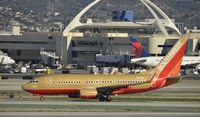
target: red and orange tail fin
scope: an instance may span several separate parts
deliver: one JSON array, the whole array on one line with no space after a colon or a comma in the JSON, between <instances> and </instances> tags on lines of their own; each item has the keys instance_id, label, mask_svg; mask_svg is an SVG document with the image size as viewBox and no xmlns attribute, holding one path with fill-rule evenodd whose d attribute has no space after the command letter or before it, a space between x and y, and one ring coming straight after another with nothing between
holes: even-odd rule
<instances>
[{"instance_id":1,"label":"red and orange tail fin","mask_svg":"<svg viewBox=\"0 0 200 117\"><path fill-rule=\"evenodd\" d=\"M157 78L162 78L178 76L179 74L179 73L181 66L182 60L185 53L186 44L188 39L188 35L183 35L177 42L174 46L169 52L163 59L156 68L155 70L156 72Z\"/></svg>"}]
</instances>

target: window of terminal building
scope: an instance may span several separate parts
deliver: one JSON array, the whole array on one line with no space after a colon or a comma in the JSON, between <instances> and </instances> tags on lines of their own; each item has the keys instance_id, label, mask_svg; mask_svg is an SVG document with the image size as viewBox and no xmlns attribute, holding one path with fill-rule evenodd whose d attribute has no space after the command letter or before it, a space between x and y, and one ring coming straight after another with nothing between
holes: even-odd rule
<instances>
[{"instance_id":1,"label":"window of terminal building","mask_svg":"<svg viewBox=\"0 0 200 117\"><path fill-rule=\"evenodd\" d=\"M75 41L73 40L70 42L72 43L72 47L76 47Z\"/></svg>"},{"instance_id":2,"label":"window of terminal building","mask_svg":"<svg viewBox=\"0 0 200 117\"><path fill-rule=\"evenodd\" d=\"M112 43L113 47L114 46L131 46L131 44L129 43ZM109 44L110 46L111 44L111 43Z\"/></svg>"},{"instance_id":3,"label":"window of terminal building","mask_svg":"<svg viewBox=\"0 0 200 117\"><path fill-rule=\"evenodd\" d=\"M21 56L21 50L17 50L17 56Z\"/></svg>"},{"instance_id":4,"label":"window of terminal building","mask_svg":"<svg viewBox=\"0 0 200 117\"><path fill-rule=\"evenodd\" d=\"M10 51L9 53L8 49L2 49L0 50L4 53L8 53L6 54L10 55Z\"/></svg>"},{"instance_id":5,"label":"window of terminal building","mask_svg":"<svg viewBox=\"0 0 200 117\"><path fill-rule=\"evenodd\" d=\"M168 48L172 48L174 46L172 45L158 45L158 47Z\"/></svg>"},{"instance_id":6,"label":"window of terminal building","mask_svg":"<svg viewBox=\"0 0 200 117\"><path fill-rule=\"evenodd\" d=\"M72 51L72 57L77 57L77 52L76 51Z\"/></svg>"},{"instance_id":7,"label":"window of terminal building","mask_svg":"<svg viewBox=\"0 0 200 117\"><path fill-rule=\"evenodd\" d=\"M98 46L98 42L97 41L93 42L89 41L79 41L78 44L78 46Z\"/></svg>"},{"instance_id":8,"label":"window of terminal building","mask_svg":"<svg viewBox=\"0 0 200 117\"><path fill-rule=\"evenodd\" d=\"M52 40L53 38L53 36L48 36L48 39Z\"/></svg>"},{"instance_id":9,"label":"window of terminal building","mask_svg":"<svg viewBox=\"0 0 200 117\"><path fill-rule=\"evenodd\" d=\"M169 30L167 31L169 35L172 35L173 33L173 31Z\"/></svg>"}]
</instances>

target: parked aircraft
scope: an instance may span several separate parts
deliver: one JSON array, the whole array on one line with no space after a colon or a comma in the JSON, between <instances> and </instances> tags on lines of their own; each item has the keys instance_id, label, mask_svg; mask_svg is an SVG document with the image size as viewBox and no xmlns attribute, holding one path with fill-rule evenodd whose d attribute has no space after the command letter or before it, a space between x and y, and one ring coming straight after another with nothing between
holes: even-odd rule
<instances>
[{"instance_id":1,"label":"parked aircraft","mask_svg":"<svg viewBox=\"0 0 200 117\"><path fill-rule=\"evenodd\" d=\"M131 35L130 39L132 47L133 47L132 50L135 55L135 58L148 57L150 56L148 52L144 49L140 42L138 41L136 37L132 36Z\"/></svg>"},{"instance_id":2,"label":"parked aircraft","mask_svg":"<svg viewBox=\"0 0 200 117\"><path fill-rule=\"evenodd\" d=\"M137 64L147 66L156 67L164 57L162 56L150 56L148 52L146 51L138 40L138 39L134 37L130 37L131 43L133 47L133 51L135 55L136 58L131 59L131 62ZM181 65L185 66L188 65L199 64L200 62L200 56L184 56L183 59L183 61Z\"/></svg>"},{"instance_id":3,"label":"parked aircraft","mask_svg":"<svg viewBox=\"0 0 200 117\"><path fill-rule=\"evenodd\" d=\"M134 75L82 75L78 74L58 75L54 75L44 76L34 79L28 83L23 85L22 89L33 94L35 96L41 96L41 100L44 100L43 95L67 95L73 98L94 99L98 99L101 101L111 101L111 95L127 94L134 93L140 93L161 88L174 84L180 81L183 78L179 74L179 72L186 47L186 43L188 39L188 35L183 35L177 42L167 55L159 64L156 68L145 72Z\"/></svg>"},{"instance_id":4,"label":"parked aircraft","mask_svg":"<svg viewBox=\"0 0 200 117\"><path fill-rule=\"evenodd\" d=\"M14 64L15 62L13 59L5 54L1 53L0 56L0 65L5 65Z\"/></svg>"}]
</instances>

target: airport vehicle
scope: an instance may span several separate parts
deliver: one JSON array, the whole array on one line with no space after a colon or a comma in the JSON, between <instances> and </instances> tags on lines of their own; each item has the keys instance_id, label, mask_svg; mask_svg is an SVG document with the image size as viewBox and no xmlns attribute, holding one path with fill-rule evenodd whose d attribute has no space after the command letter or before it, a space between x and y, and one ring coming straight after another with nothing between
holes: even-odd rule
<instances>
[{"instance_id":1,"label":"airport vehicle","mask_svg":"<svg viewBox=\"0 0 200 117\"><path fill-rule=\"evenodd\" d=\"M136 64L145 66L156 67L164 57L162 56L150 56L148 52L143 48L141 44L137 39L138 38L136 38L132 36L131 38L130 36L131 43L133 47L133 53L134 53L136 58L131 59L131 62ZM183 59L183 61L181 65L185 66L188 65L192 65L199 64L200 62L200 56L184 56Z\"/></svg>"},{"instance_id":2,"label":"airport vehicle","mask_svg":"<svg viewBox=\"0 0 200 117\"><path fill-rule=\"evenodd\" d=\"M195 69L199 71L200 69L200 64L198 64Z\"/></svg>"},{"instance_id":3,"label":"airport vehicle","mask_svg":"<svg viewBox=\"0 0 200 117\"><path fill-rule=\"evenodd\" d=\"M156 68L145 72L134 75L93 75L89 74L85 75L81 74L54 75L44 76L34 79L28 83L23 85L22 89L33 94L35 96L41 96L41 100L43 100L43 95L67 95L72 98L93 99L97 99L97 98L101 101L111 101L111 95L127 94L134 93L139 93L157 89L171 85L179 82L183 78L179 74L179 72L186 47L186 43L188 39L188 35L184 35L179 39L175 45L159 64Z\"/></svg>"}]
</instances>

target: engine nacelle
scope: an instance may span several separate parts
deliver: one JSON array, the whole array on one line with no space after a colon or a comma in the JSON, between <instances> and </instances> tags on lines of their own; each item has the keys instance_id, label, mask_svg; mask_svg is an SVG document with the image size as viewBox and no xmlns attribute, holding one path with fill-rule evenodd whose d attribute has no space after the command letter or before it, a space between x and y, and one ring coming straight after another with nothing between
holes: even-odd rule
<instances>
[{"instance_id":1,"label":"engine nacelle","mask_svg":"<svg viewBox=\"0 0 200 117\"><path fill-rule=\"evenodd\" d=\"M95 89L81 89L80 92L80 98L85 99L96 99L97 97L97 90Z\"/></svg>"}]
</instances>

